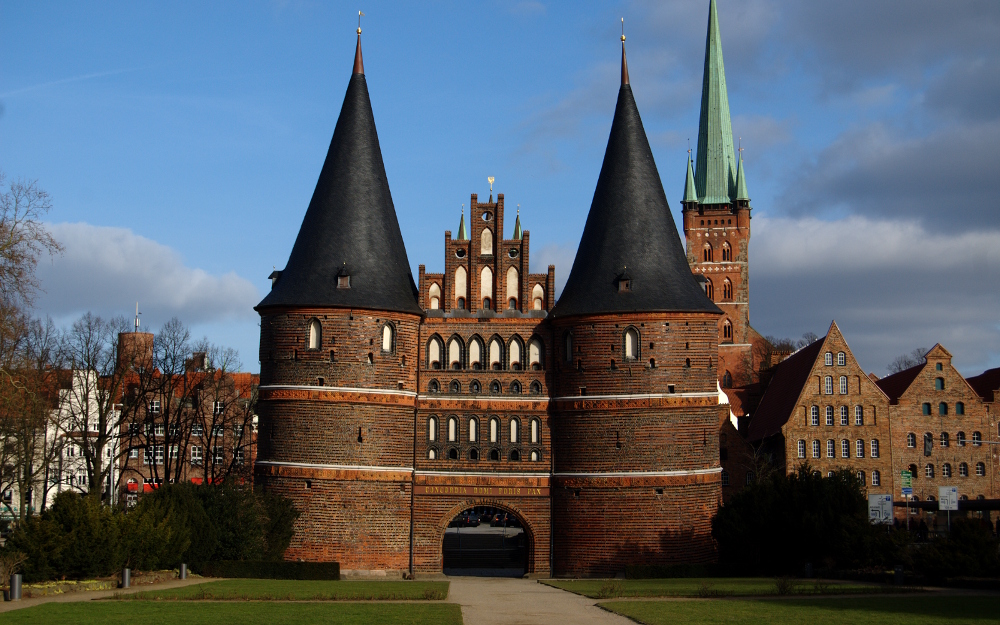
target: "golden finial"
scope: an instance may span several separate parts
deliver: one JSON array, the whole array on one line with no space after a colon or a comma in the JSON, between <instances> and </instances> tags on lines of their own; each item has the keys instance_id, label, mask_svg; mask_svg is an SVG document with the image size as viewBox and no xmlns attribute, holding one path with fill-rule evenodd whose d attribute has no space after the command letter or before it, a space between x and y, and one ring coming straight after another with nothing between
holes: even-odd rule
<instances>
[{"instance_id":1,"label":"golden finial","mask_svg":"<svg viewBox=\"0 0 1000 625\"><path fill-rule=\"evenodd\" d=\"M517 204L517 215L519 215L519 212L520 204Z\"/></svg>"},{"instance_id":2,"label":"golden finial","mask_svg":"<svg viewBox=\"0 0 1000 625\"><path fill-rule=\"evenodd\" d=\"M487 178L490 185L490 191L492 197L493 188L493 185L495 178L492 176L490 176Z\"/></svg>"},{"instance_id":3,"label":"golden finial","mask_svg":"<svg viewBox=\"0 0 1000 625\"><path fill-rule=\"evenodd\" d=\"M358 15L359 16L358 23L357 33L359 36L362 32L361 25L361 17L365 15L364 13L359 10Z\"/></svg>"},{"instance_id":4,"label":"golden finial","mask_svg":"<svg viewBox=\"0 0 1000 625\"><path fill-rule=\"evenodd\" d=\"M621 40L624 44L626 38L624 34L624 19L622 16L621 20L622 28Z\"/></svg>"}]
</instances>

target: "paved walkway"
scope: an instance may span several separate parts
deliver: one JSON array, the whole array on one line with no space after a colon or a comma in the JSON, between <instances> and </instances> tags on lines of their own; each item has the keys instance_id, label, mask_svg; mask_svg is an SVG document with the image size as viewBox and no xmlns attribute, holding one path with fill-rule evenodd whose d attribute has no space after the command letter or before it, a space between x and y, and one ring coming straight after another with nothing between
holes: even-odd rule
<instances>
[{"instance_id":1,"label":"paved walkway","mask_svg":"<svg viewBox=\"0 0 1000 625\"><path fill-rule=\"evenodd\" d=\"M86 601L114 596L117 593L132 594L130 593L176 588L216 580L212 578L198 577L190 577L185 580L173 580L152 584L135 585L128 589L121 589L62 593L32 598L27 598L17 601L0 601L0 613L18 609L27 608L50 602L73 602Z\"/></svg>"},{"instance_id":2,"label":"paved walkway","mask_svg":"<svg viewBox=\"0 0 1000 625\"><path fill-rule=\"evenodd\" d=\"M545 625L549 624L600 625L634 625L633 621L598 608L595 604L599 601L564 591L527 579L460 577L448 577L451 583L447 601L461 604L463 619L466 624L513 625Z\"/></svg>"}]
</instances>

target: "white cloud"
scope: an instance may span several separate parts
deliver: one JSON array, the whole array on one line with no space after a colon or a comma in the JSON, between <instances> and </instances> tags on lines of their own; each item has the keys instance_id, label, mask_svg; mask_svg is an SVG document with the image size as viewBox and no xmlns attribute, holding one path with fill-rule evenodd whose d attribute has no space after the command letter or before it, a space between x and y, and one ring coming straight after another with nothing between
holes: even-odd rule
<instances>
[{"instance_id":1,"label":"white cloud","mask_svg":"<svg viewBox=\"0 0 1000 625\"><path fill-rule=\"evenodd\" d=\"M43 290L36 305L36 313L62 319L71 318L88 311L103 315L129 315L138 300L145 325L155 326L175 315L188 325L229 321L249 321L256 316L252 308L260 298L258 291L250 282L233 271L219 276L186 265L178 252L167 246L136 234L125 228L95 226L85 223L59 223L48 226L53 235L66 249L60 257L40 260L38 271Z\"/></svg>"}]
</instances>

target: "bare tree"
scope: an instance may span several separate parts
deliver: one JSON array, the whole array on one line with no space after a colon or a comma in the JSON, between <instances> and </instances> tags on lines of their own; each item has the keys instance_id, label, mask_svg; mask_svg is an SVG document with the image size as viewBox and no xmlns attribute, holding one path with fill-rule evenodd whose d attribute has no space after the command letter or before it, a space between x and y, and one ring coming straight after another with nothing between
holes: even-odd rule
<instances>
[{"instance_id":1,"label":"bare tree","mask_svg":"<svg viewBox=\"0 0 1000 625\"><path fill-rule=\"evenodd\" d=\"M921 347L899 356L894 359L887 367L890 374L897 373L925 362L925 356L929 349Z\"/></svg>"},{"instance_id":2,"label":"bare tree","mask_svg":"<svg viewBox=\"0 0 1000 625\"><path fill-rule=\"evenodd\" d=\"M5 174L0 170L0 301L2 305L23 308L33 303L39 285L35 272L39 256L44 253L53 254L59 253L62 248L45 228L41 218L51 209L51 201L47 192L38 188L36 181L15 180L8 184Z\"/></svg>"}]
</instances>

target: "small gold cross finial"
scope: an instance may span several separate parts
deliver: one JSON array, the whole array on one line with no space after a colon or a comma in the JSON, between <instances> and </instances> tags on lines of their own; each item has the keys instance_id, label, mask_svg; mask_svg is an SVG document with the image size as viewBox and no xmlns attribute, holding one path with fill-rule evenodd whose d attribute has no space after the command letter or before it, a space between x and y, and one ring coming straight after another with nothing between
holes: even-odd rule
<instances>
[{"instance_id":1,"label":"small gold cross finial","mask_svg":"<svg viewBox=\"0 0 1000 625\"><path fill-rule=\"evenodd\" d=\"M361 17L365 15L364 13L359 10L358 15L359 16L358 23L357 33L359 36L362 32L361 25Z\"/></svg>"},{"instance_id":2,"label":"small gold cross finial","mask_svg":"<svg viewBox=\"0 0 1000 625\"><path fill-rule=\"evenodd\" d=\"M624 19L622 16L621 20L622 28L621 40L624 44L626 38L624 34Z\"/></svg>"},{"instance_id":3,"label":"small gold cross finial","mask_svg":"<svg viewBox=\"0 0 1000 625\"><path fill-rule=\"evenodd\" d=\"M487 178L490 185L490 192L492 195L493 189L493 185L495 178L492 176L490 176Z\"/></svg>"}]
</instances>

